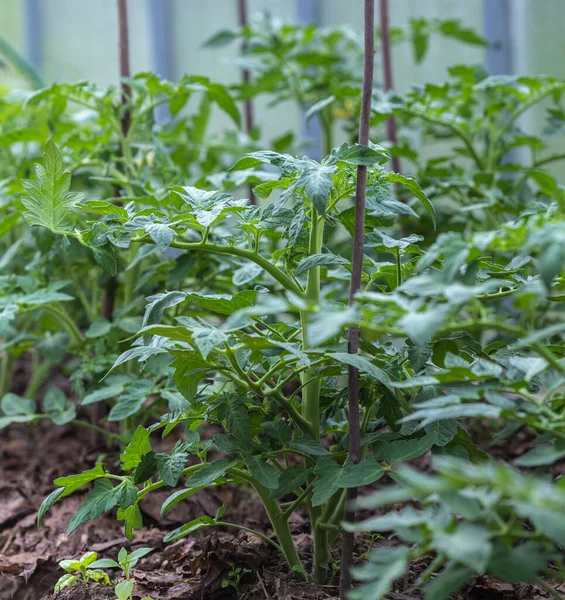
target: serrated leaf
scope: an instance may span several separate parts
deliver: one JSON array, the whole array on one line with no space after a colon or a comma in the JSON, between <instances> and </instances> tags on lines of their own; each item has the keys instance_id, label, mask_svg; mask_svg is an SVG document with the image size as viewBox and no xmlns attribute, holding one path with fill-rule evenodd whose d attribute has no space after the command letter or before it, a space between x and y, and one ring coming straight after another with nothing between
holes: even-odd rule
<instances>
[{"instance_id":1,"label":"serrated leaf","mask_svg":"<svg viewBox=\"0 0 565 600\"><path fill-rule=\"evenodd\" d=\"M308 472L304 467L298 466L290 466L281 473L279 478L277 487L271 492L270 497L273 498L278 498L293 492L306 482Z\"/></svg>"},{"instance_id":2,"label":"serrated leaf","mask_svg":"<svg viewBox=\"0 0 565 600\"><path fill-rule=\"evenodd\" d=\"M299 179L298 185L304 187L308 196L311 200L316 209L321 215L325 216L327 204L328 204L330 192L333 186L333 180L331 176L336 170L336 166L329 166L313 165L307 167Z\"/></svg>"},{"instance_id":3,"label":"serrated leaf","mask_svg":"<svg viewBox=\"0 0 565 600\"><path fill-rule=\"evenodd\" d=\"M209 516L202 516L170 532L164 536L163 541L167 543L175 541L205 527L216 525L216 520Z\"/></svg>"},{"instance_id":4,"label":"serrated leaf","mask_svg":"<svg viewBox=\"0 0 565 600\"><path fill-rule=\"evenodd\" d=\"M432 204L415 179L410 176L406 176L391 172L389 172L385 175L388 181L394 183L398 183L405 186L424 207L430 216L432 220L435 229L437 226L437 219L435 210Z\"/></svg>"},{"instance_id":5,"label":"serrated leaf","mask_svg":"<svg viewBox=\"0 0 565 600\"><path fill-rule=\"evenodd\" d=\"M235 464L227 459L219 459L207 465L199 470L186 480L185 486L189 488L202 488L207 486L214 482L225 474L228 469Z\"/></svg>"},{"instance_id":6,"label":"serrated leaf","mask_svg":"<svg viewBox=\"0 0 565 600\"><path fill-rule=\"evenodd\" d=\"M176 486L182 473L188 459L188 454L185 452L179 452L172 455L164 453L159 453L156 455L157 463L161 478L168 486L172 487Z\"/></svg>"},{"instance_id":7,"label":"serrated leaf","mask_svg":"<svg viewBox=\"0 0 565 600\"><path fill-rule=\"evenodd\" d=\"M108 479L103 479L96 482L93 488L89 493L85 501L81 505L71 520L68 527L67 535L71 535L78 527L90 520L97 518L112 508L116 505L116 487L115 489Z\"/></svg>"},{"instance_id":8,"label":"serrated leaf","mask_svg":"<svg viewBox=\"0 0 565 600\"><path fill-rule=\"evenodd\" d=\"M328 450L321 445L319 441L307 436L297 438L289 444L290 448L311 456L324 456L329 454Z\"/></svg>"},{"instance_id":9,"label":"serrated leaf","mask_svg":"<svg viewBox=\"0 0 565 600\"><path fill-rule=\"evenodd\" d=\"M126 471L134 469L139 465L143 456L152 450L149 440L149 433L143 426L138 426L130 442L126 447L124 451L120 456L122 470Z\"/></svg>"},{"instance_id":10,"label":"serrated leaf","mask_svg":"<svg viewBox=\"0 0 565 600\"><path fill-rule=\"evenodd\" d=\"M43 165L36 165L36 173L37 181L27 180L20 181L26 193L22 198L22 203L27 210L23 215L31 226L42 226L54 232L71 231L75 222L75 218L72 208L82 200L82 194L69 192L71 180L71 172L65 169L62 156L59 150L52 140L49 140L45 147L43 158Z\"/></svg>"},{"instance_id":11,"label":"serrated leaf","mask_svg":"<svg viewBox=\"0 0 565 600\"><path fill-rule=\"evenodd\" d=\"M278 485L280 474L275 468L260 457L250 456L246 459L246 463L251 474L261 485L269 489L276 489Z\"/></svg>"},{"instance_id":12,"label":"serrated leaf","mask_svg":"<svg viewBox=\"0 0 565 600\"><path fill-rule=\"evenodd\" d=\"M151 451L143 455L133 474L134 484L138 484L146 482L148 480L157 472L158 466L155 452L151 450Z\"/></svg>"},{"instance_id":13,"label":"serrated leaf","mask_svg":"<svg viewBox=\"0 0 565 600\"><path fill-rule=\"evenodd\" d=\"M329 353L328 356L344 364L355 367L360 371L368 374L375 379L388 387L391 383L390 376L381 369L372 363L365 357L357 354L339 353Z\"/></svg>"},{"instance_id":14,"label":"serrated leaf","mask_svg":"<svg viewBox=\"0 0 565 600\"><path fill-rule=\"evenodd\" d=\"M315 267L334 265L350 264L348 260L342 257L329 253L324 254L317 254L311 255L301 260L296 269L295 276L297 277Z\"/></svg>"}]
</instances>

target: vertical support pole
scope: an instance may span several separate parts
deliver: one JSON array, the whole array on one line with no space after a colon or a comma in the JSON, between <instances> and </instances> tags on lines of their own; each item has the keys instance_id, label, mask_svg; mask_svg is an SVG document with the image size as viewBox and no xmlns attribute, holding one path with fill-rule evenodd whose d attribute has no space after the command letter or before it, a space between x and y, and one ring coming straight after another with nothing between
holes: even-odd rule
<instances>
[{"instance_id":1,"label":"vertical support pole","mask_svg":"<svg viewBox=\"0 0 565 600\"><path fill-rule=\"evenodd\" d=\"M383 86L386 93L394 89L391 49L390 36L389 11L389 5L388 0L380 0L380 22L381 44L383 71ZM397 140L396 120L392 115L386 122L386 126L387 138L393 145L397 145L398 139ZM392 170L397 173L400 173L400 161L398 156L392 156Z\"/></svg>"},{"instance_id":2,"label":"vertical support pole","mask_svg":"<svg viewBox=\"0 0 565 600\"><path fill-rule=\"evenodd\" d=\"M160 77L169 80L173 80L173 65L171 48L169 42L171 35L171 22L172 8L170 0L148 0L149 24L151 38L152 56L152 67L154 72ZM161 123L169 121L171 117L167 105L161 105L155 108L154 113L156 122Z\"/></svg>"},{"instance_id":3,"label":"vertical support pole","mask_svg":"<svg viewBox=\"0 0 565 600\"><path fill-rule=\"evenodd\" d=\"M516 30L512 26L512 10L518 12L517 7L518 2L509 0L483 0L483 16L484 36L488 43L485 59L487 69L490 75L509 75L515 72L515 62L513 54L512 32ZM504 162L518 162L525 157L525 152L520 149L512 149L504 158ZM514 177L511 173L507 177Z\"/></svg>"},{"instance_id":4,"label":"vertical support pole","mask_svg":"<svg viewBox=\"0 0 565 600\"><path fill-rule=\"evenodd\" d=\"M41 11L41 0L24 0L22 5L23 17L23 34L24 56L34 69L41 72L43 54L42 49L42 34Z\"/></svg>"},{"instance_id":5,"label":"vertical support pole","mask_svg":"<svg viewBox=\"0 0 565 600\"><path fill-rule=\"evenodd\" d=\"M244 122L245 132L249 135L252 131L255 125L253 105L251 98L247 97L244 101ZM238 26L243 29L248 26L248 21L247 0L237 0ZM243 83L244 93L246 93L246 88L251 79L251 74L249 70L245 68L241 70L242 85ZM248 191L249 199L252 204L257 204L257 200L253 193L252 185L248 185ZM245 37L241 49L242 53L246 53L247 45Z\"/></svg>"},{"instance_id":6,"label":"vertical support pole","mask_svg":"<svg viewBox=\"0 0 565 600\"><path fill-rule=\"evenodd\" d=\"M369 137L373 81L375 40L374 23L375 0L364 0L364 69L358 141L360 145L368 145ZM349 301L352 305L361 286L363 258L367 173L367 167L359 165L357 169L353 246ZM349 458L354 464L359 462L361 457L360 432L359 371L352 365L348 366ZM354 538L352 532L342 532L341 570L339 587L340 599L345 600L347 592L351 584L351 569ZM355 509L352 505L357 496L357 488L351 488L346 490L346 503L344 521L355 522ZM348 344L348 354L359 354L359 331L357 326L353 326L349 329Z\"/></svg>"},{"instance_id":7,"label":"vertical support pole","mask_svg":"<svg viewBox=\"0 0 565 600\"><path fill-rule=\"evenodd\" d=\"M486 49L486 65L488 70L491 75L496 75L511 74L513 71L513 66L511 40L511 30L510 15L511 9L509 0L483 0L483 13L484 35L489 44Z\"/></svg>"},{"instance_id":8,"label":"vertical support pole","mask_svg":"<svg viewBox=\"0 0 565 600\"><path fill-rule=\"evenodd\" d=\"M312 158L319 160L322 158L322 134L321 125L318 115L307 121L304 110L301 115L300 129L302 138L306 141L305 153ZM321 22L321 0L296 0L296 17L299 24L312 24L319 25Z\"/></svg>"}]
</instances>

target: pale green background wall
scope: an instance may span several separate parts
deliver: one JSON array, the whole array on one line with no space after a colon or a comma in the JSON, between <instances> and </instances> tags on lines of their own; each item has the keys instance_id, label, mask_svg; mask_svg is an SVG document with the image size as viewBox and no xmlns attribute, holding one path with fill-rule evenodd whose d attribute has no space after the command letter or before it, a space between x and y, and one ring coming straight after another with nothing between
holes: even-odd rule
<instances>
[{"instance_id":1,"label":"pale green background wall","mask_svg":"<svg viewBox=\"0 0 565 600\"><path fill-rule=\"evenodd\" d=\"M117 33L115 0L40 0L43 41L43 60L42 75L46 81L90 79L102 84L117 80ZM230 51L202 49L202 42L219 29L233 26L237 21L235 0L170 0L172 7L170 39L175 78L187 73L204 74L224 82L236 81L240 73L229 63ZM528 74L548 74L565 76L565 0L510 0L513 11L512 35L514 64L517 71ZM403 91L412 83L443 80L448 66L462 62L471 63L484 61L484 50L436 37L432 42L428 56L422 65L414 67L410 46L395 47L393 56L397 89ZM483 32L483 0L390 0L392 26L404 26L411 16L458 18L467 26ZM129 0L132 70L152 69L152 55L148 4L146 0ZM362 0L322 0L322 23L328 25L347 25L362 28ZM258 101L257 114L267 139L291 127L298 129L300 120L298 112L293 105L284 105L268 112L263 102ZM0 33L23 51L22 0L0 0ZM293 21L296 13L296 0L248 0L250 14L266 10L283 20ZM0 78L14 83L14 77L4 72Z\"/></svg>"}]
</instances>

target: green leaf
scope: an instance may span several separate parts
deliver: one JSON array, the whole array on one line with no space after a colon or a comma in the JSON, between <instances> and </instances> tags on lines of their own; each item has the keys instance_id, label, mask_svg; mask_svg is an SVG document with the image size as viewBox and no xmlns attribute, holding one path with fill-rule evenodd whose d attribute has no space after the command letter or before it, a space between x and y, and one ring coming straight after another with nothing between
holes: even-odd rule
<instances>
[{"instance_id":1,"label":"green leaf","mask_svg":"<svg viewBox=\"0 0 565 600\"><path fill-rule=\"evenodd\" d=\"M335 96L332 95L319 101L314 104L308 108L304 115L307 122L314 116L320 112L326 107L332 104L335 100Z\"/></svg>"},{"instance_id":2,"label":"green leaf","mask_svg":"<svg viewBox=\"0 0 565 600\"><path fill-rule=\"evenodd\" d=\"M374 144L368 146L357 144L351 144L343 143L342 145L332 150L331 155L341 162L356 166L372 166L375 164L381 164L389 160L389 153L383 148Z\"/></svg>"},{"instance_id":3,"label":"green leaf","mask_svg":"<svg viewBox=\"0 0 565 600\"><path fill-rule=\"evenodd\" d=\"M390 467L398 462L404 462L418 457L424 454L434 445L437 438L434 433L430 433L419 438L404 440L399 440L387 441L376 444L374 448L375 457L380 461L385 461Z\"/></svg>"},{"instance_id":4,"label":"green leaf","mask_svg":"<svg viewBox=\"0 0 565 600\"><path fill-rule=\"evenodd\" d=\"M416 373L423 369L425 365L430 358L432 353L432 348L430 344L423 343L425 344L413 345L408 347L407 353L410 364Z\"/></svg>"},{"instance_id":5,"label":"green leaf","mask_svg":"<svg viewBox=\"0 0 565 600\"><path fill-rule=\"evenodd\" d=\"M149 440L149 433L143 426L138 426L130 442L126 447L124 451L120 456L122 470L127 471L137 468L143 456L152 450Z\"/></svg>"},{"instance_id":6,"label":"green leaf","mask_svg":"<svg viewBox=\"0 0 565 600\"><path fill-rule=\"evenodd\" d=\"M313 254L301 260L296 269L295 274L296 277L315 267L333 265L337 265L350 264L348 260L340 256L329 253L324 254Z\"/></svg>"},{"instance_id":7,"label":"green leaf","mask_svg":"<svg viewBox=\"0 0 565 600\"><path fill-rule=\"evenodd\" d=\"M167 543L175 541L193 533L205 527L216 525L216 520L209 516L202 516L170 532L164 536L163 541Z\"/></svg>"},{"instance_id":8,"label":"green leaf","mask_svg":"<svg viewBox=\"0 0 565 600\"><path fill-rule=\"evenodd\" d=\"M537 446L527 452L514 461L514 464L521 467L534 467L550 465L565 457L565 450L562 445L558 446L550 445L544 445L542 446Z\"/></svg>"},{"instance_id":9,"label":"green leaf","mask_svg":"<svg viewBox=\"0 0 565 600\"><path fill-rule=\"evenodd\" d=\"M375 459L371 458L366 459L359 464L347 463L343 466L338 464L329 458L320 458L317 463L314 472L319 478L315 484L312 496L312 506L319 506L328 501L334 493L343 488L349 488L367 485L376 481L384 474L384 469Z\"/></svg>"},{"instance_id":10,"label":"green leaf","mask_svg":"<svg viewBox=\"0 0 565 600\"><path fill-rule=\"evenodd\" d=\"M137 498L138 488L128 479L123 482L119 487L119 490L117 491L116 500L117 505L124 509L126 509L132 506L137 503Z\"/></svg>"},{"instance_id":11,"label":"green leaf","mask_svg":"<svg viewBox=\"0 0 565 600\"><path fill-rule=\"evenodd\" d=\"M279 478L277 487L271 492L270 497L273 498L278 498L293 492L306 482L308 470L301 466L290 466L281 473Z\"/></svg>"},{"instance_id":12,"label":"green leaf","mask_svg":"<svg viewBox=\"0 0 565 600\"><path fill-rule=\"evenodd\" d=\"M202 488L207 486L214 482L225 474L230 467L236 464L226 459L219 459L207 465L199 470L186 480L185 486L189 488Z\"/></svg>"},{"instance_id":13,"label":"green leaf","mask_svg":"<svg viewBox=\"0 0 565 600\"><path fill-rule=\"evenodd\" d=\"M123 392L125 385L125 381L120 381L113 383L87 394L80 402L81 405L86 405L114 398Z\"/></svg>"},{"instance_id":14,"label":"green leaf","mask_svg":"<svg viewBox=\"0 0 565 600\"><path fill-rule=\"evenodd\" d=\"M434 547L445 554L452 559L472 569L479 574L483 574L486 569L492 553L492 546L489 533L486 529L478 525L463 522L458 524L457 528L452 532L439 532L433 535L433 539Z\"/></svg>"},{"instance_id":15,"label":"green leaf","mask_svg":"<svg viewBox=\"0 0 565 600\"><path fill-rule=\"evenodd\" d=\"M164 453L159 453L156 455L157 463L161 478L168 486L172 487L176 486L182 473L188 458L188 454L185 452L179 452L171 455Z\"/></svg>"},{"instance_id":16,"label":"green leaf","mask_svg":"<svg viewBox=\"0 0 565 600\"><path fill-rule=\"evenodd\" d=\"M138 484L143 483L150 479L157 471L158 467L155 451L150 451L142 456L140 461L133 474L134 484Z\"/></svg>"},{"instance_id":17,"label":"green leaf","mask_svg":"<svg viewBox=\"0 0 565 600\"><path fill-rule=\"evenodd\" d=\"M257 295L256 291L244 290L233 295L223 294L218 294L208 295L197 292L190 293L186 295L186 300L191 301L199 307L212 312L225 315L230 315L237 311L253 305Z\"/></svg>"},{"instance_id":18,"label":"green leaf","mask_svg":"<svg viewBox=\"0 0 565 600\"><path fill-rule=\"evenodd\" d=\"M91 469L78 474L58 478L53 481L55 485L64 489L63 497L82 487L93 480L106 476L106 473L102 464L98 463Z\"/></svg>"},{"instance_id":19,"label":"green leaf","mask_svg":"<svg viewBox=\"0 0 565 600\"><path fill-rule=\"evenodd\" d=\"M453 561L448 563L446 569L437 577L425 586L426 600L448 600L465 585L465 584L474 574L473 570Z\"/></svg>"},{"instance_id":20,"label":"green leaf","mask_svg":"<svg viewBox=\"0 0 565 600\"><path fill-rule=\"evenodd\" d=\"M65 488L61 487L52 491L45 499L42 503L39 509L37 517L37 527L39 528L42 522L45 515L57 500L61 497L65 490Z\"/></svg>"},{"instance_id":21,"label":"green leaf","mask_svg":"<svg viewBox=\"0 0 565 600\"><path fill-rule=\"evenodd\" d=\"M328 204L330 192L333 186L333 180L331 176L336 170L336 166L329 166L313 165L307 167L299 179L297 185L304 187L308 196L316 209L321 215L325 216L327 204Z\"/></svg>"},{"instance_id":22,"label":"green leaf","mask_svg":"<svg viewBox=\"0 0 565 600\"><path fill-rule=\"evenodd\" d=\"M129 600L133 591L134 586L133 582L129 581L122 581L115 586L114 591L118 600Z\"/></svg>"},{"instance_id":23,"label":"green leaf","mask_svg":"<svg viewBox=\"0 0 565 600\"><path fill-rule=\"evenodd\" d=\"M110 332L112 328L112 323L106 319L100 318L102 319L98 319L91 324L84 334L87 339L94 339L106 336Z\"/></svg>"},{"instance_id":24,"label":"green leaf","mask_svg":"<svg viewBox=\"0 0 565 600\"><path fill-rule=\"evenodd\" d=\"M249 412L245 403L241 398L235 397L230 402L226 425L227 432L236 439L246 443L251 442L253 437L251 432L251 428L249 416Z\"/></svg>"},{"instance_id":25,"label":"green leaf","mask_svg":"<svg viewBox=\"0 0 565 600\"><path fill-rule=\"evenodd\" d=\"M119 508L117 512L117 519L124 522L125 535L128 540L132 539L134 529L142 529L143 525L143 520L141 512L137 503L127 508Z\"/></svg>"},{"instance_id":26,"label":"green leaf","mask_svg":"<svg viewBox=\"0 0 565 600\"><path fill-rule=\"evenodd\" d=\"M319 441L307 436L297 438L289 444L290 448L311 456L324 456L329 454L328 450L321 445Z\"/></svg>"},{"instance_id":27,"label":"green leaf","mask_svg":"<svg viewBox=\"0 0 565 600\"><path fill-rule=\"evenodd\" d=\"M104 200L88 200L83 202L79 206L79 208L84 211L96 214L105 215L115 215L124 220L130 219L128 213L123 206Z\"/></svg>"},{"instance_id":28,"label":"green leaf","mask_svg":"<svg viewBox=\"0 0 565 600\"><path fill-rule=\"evenodd\" d=\"M357 354L339 353L329 353L328 356L340 362L356 368L360 371L368 374L376 380L387 386L389 386L391 382L389 376L381 369L372 363L365 357Z\"/></svg>"},{"instance_id":29,"label":"green leaf","mask_svg":"<svg viewBox=\"0 0 565 600\"><path fill-rule=\"evenodd\" d=\"M388 181L394 183L398 183L407 187L414 197L420 201L431 217L435 229L437 225L437 220L435 210L432 204L427 197L414 178L410 176L406 176L391 172L389 172L385 175Z\"/></svg>"},{"instance_id":30,"label":"green leaf","mask_svg":"<svg viewBox=\"0 0 565 600\"><path fill-rule=\"evenodd\" d=\"M408 557L409 549L405 546L376 548L370 553L369 561L360 567L352 568L352 577L363 582L371 582L353 587L347 596L351 600L380 600L386 598L396 580L400 579L407 571L409 564Z\"/></svg>"},{"instance_id":31,"label":"green leaf","mask_svg":"<svg viewBox=\"0 0 565 600\"><path fill-rule=\"evenodd\" d=\"M497 545L489 562L488 571L495 577L504 581L515 583L535 583L542 574L547 570L549 561L553 560L556 556L554 552L549 551L539 544L534 541L527 541L511 548L509 548L504 544Z\"/></svg>"},{"instance_id":32,"label":"green leaf","mask_svg":"<svg viewBox=\"0 0 565 600\"><path fill-rule=\"evenodd\" d=\"M277 488L279 481L280 474L278 470L260 457L250 456L246 459L246 463L252 476L263 486L273 490Z\"/></svg>"},{"instance_id":33,"label":"green leaf","mask_svg":"<svg viewBox=\"0 0 565 600\"><path fill-rule=\"evenodd\" d=\"M248 262L234 272L232 277L232 281L235 286L241 286L245 285L249 283L257 277L262 274L264 268L252 262Z\"/></svg>"},{"instance_id":34,"label":"green leaf","mask_svg":"<svg viewBox=\"0 0 565 600\"><path fill-rule=\"evenodd\" d=\"M89 493L87 498L79 508L71 520L68 527L67 535L71 535L77 528L88 521L98 517L112 508L116 505L116 487L115 489L108 479L103 479L96 482L93 488Z\"/></svg>"},{"instance_id":35,"label":"green leaf","mask_svg":"<svg viewBox=\"0 0 565 600\"><path fill-rule=\"evenodd\" d=\"M208 48L220 48L224 47L228 45L238 38L238 35L236 31L227 29L224 29L219 31L212 36L204 42L203 47Z\"/></svg>"},{"instance_id":36,"label":"green leaf","mask_svg":"<svg viewBox=\"0 0 565 600\"><path fill-rule=\"evenodd\" d=\"M173 240L175 232L168 225L159 223L150 223L145 227L145 231L155 243L160 252L163 253L169 248Z\"/></svg>"},{"instance_id":37,"label":"green leaf","mask_svg":"<svg viewBox=\"0 0 565 600\"><path fill-rule=\"evenodd\" d=\"M26 415L33 415L36 411L36 404L34 400L24 398L10 392L10 393L5 394L0 402L0 408L5 416Z\"/></svg>"},{"instance_id":38,"label":"green leaf","mask_svg":"<svg viewBox=\"0 0 565 600\"><path fill-rule=\"evenodd\" d=\"M62 155L53 141L49 140L46 145L43 157L43 166L36 164L36 173L37 181L23 180L21 182L27 195L22 197L22 203L27 210L23 215L31 226L42 226L54 232L71 231L76 220L72 209L82 198L82 194L69 192L71 180L70 171L65 170Z\"/></svg>"}]
</instances>

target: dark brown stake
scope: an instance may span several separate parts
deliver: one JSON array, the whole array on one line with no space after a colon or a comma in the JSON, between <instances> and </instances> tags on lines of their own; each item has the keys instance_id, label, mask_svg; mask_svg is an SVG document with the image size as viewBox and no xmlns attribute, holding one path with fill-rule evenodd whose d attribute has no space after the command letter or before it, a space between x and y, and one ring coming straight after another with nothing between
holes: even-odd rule
<instances>
[{"instance_id":1,"label":"dark brown stake","mask_svg":"<svg viewBox=\"0 0 565 600\"><path fill-rule=\"evenodd\" d=\"M253 129L255 125L254 113L252 100L248 97L244 102L244 119L245 131L249 134ZM238 23L241 28L247 27L248 23L247 0L237 0L238 12ZM251 79L251 72L247 69L242 69L242 82L245 88L248 85ZM252 204L258 203L253 193L251 184L249 187L249 198ZM242 46L242 51L244 54L247 48L247 43L245 37Z\"/></svg>"},{"instance_id":2,"label":"dark brown stake","mask_svg":"<svg viewBox=\"0 0 565 600\"><path fill-rule=\"evenodd\" d=\"M374 56L374 0L364 0L364 67L362 99L359 128L359 144L368 146L369 136L372 90L373 84ZM355 295L359 292L361 285L367 176L367 167L359 165L357 171L352 267L350 286L350 305L354 302ZM360 460L359 371L350 365L348 371L349 440L349 455L352 462L357 464ZM340 599L345 600L347 591L351 584L350 570L353 550L353 532L343 532L342 537L341 571L340 576ZM345 521L352 523L355 519L355 511L352 505L357 496L357 488L347 489L346 500ZM350 327L348 350L350 354L359 354L359 332L357 327Z\"/></svg>"},{"instance_id":3,"label":"dark brown stake","mask_svg":"<svg viewBox=\"0 0 565 600\"><path fill-rule=\"evenodd\" d=\"M131 75L129 49L129 37L127 7L127 0L117 0L118 26L119 66L122 93L121 98L122 110L120 120L121 129L124 139L128 134L131 123L131 112L127 107L131 93L131 87L123 80ZM111 277L108 281L104 289L102 304L102 317L112 322L117 290L117 278ZM120 194L120 189L116 186L113 191L113 195L118 201ZM123 156L124 148L120 145L120 151Z\"/></svg>"},{"instance_id":4,"label":"dark brown stake","mask_svg":"<svg viewBox=\"0 0 565 600\"><path fill-rule=\"evenodd\" d=\"M389 16L389 7L388 0L380 0L380 19L381 43L383 66L383 80L384 90L387 92L394 89L392 65L390 37ZM392 116L387 119L386 126L388 139L392 144L397 145L396 119ZM392 156L392 170L400 174L400 161L398 156Z\"/></svg>"}]
</instances>

